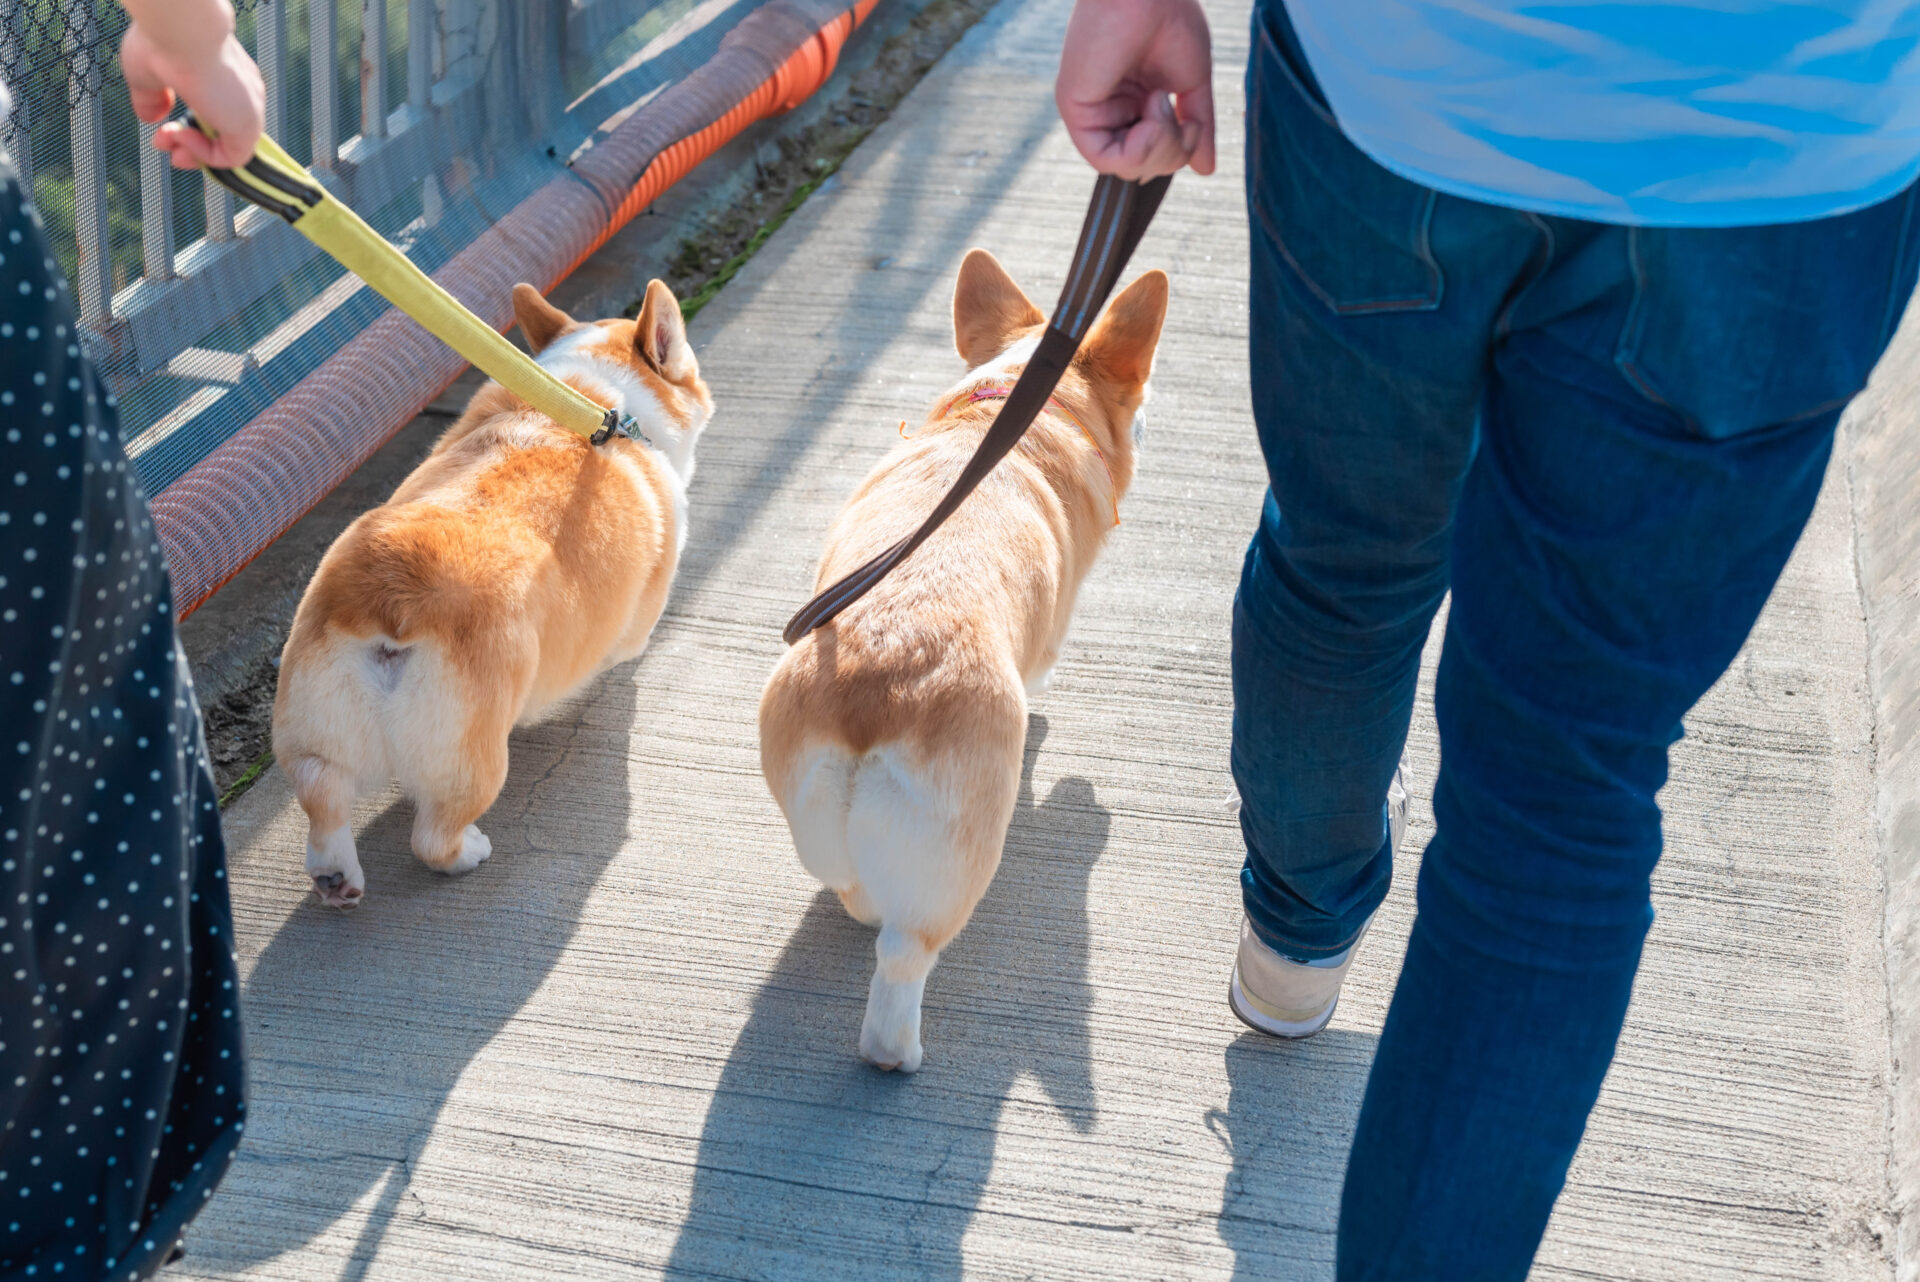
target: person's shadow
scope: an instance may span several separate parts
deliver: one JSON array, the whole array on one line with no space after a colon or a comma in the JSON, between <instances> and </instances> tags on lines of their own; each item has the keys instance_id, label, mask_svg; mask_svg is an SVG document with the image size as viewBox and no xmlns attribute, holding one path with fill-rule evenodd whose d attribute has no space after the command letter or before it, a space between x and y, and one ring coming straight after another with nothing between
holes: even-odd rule
<instances>
[{"instance_id":1,"label":"person's shadow","mask_svg":"<svg viewBox=\"0 0 1920 1282\"><path fill-rule=\"evenodd\" d=\"M1230 1093L1227 1109L1209 1111L1205 1123L1231 1155L1232 1167L1224 1190L1218 1224L1221 1240L1235 1252L1235 1279L1331 1279L1334 1274L1335 1231L1347 1153L1376 1045L1377 1034L1333 1027L1306 1041L1286 1042L1251 1032L1242 1033L1224 1052Z\"/></svg>"},{"instance_id":2,"label":"person's shadow","mask_svg":"<svg viewBox=\"0 0 1920 1282\"><path fill-rule=\"evenodd\" d=\"M926 1063L917 1076L878 1072L858 1059L857 1040L874 960L872 930L850 920L831 891L821 890L792 934L731 1053L705 1120L689 1207L667 1268L671 1276L767 1277L810 1275L828 1260L847 1277L958 1278L962 1273L961 1242L991 1171L1001 1107L1017 1077L1029 1073L1078 1133L1089 1132L1095 1116L1087 1023L1087 883L1107 841L1111 819L1084 778L1063 778L1040 804L1032 792L1033 766L1048 723L1032 717L1019 798L998 875L965 931L951 945L928 981L923 1020Z\"/></svg>"},{"instance_id":3,"label":"person's shadow","mask_svg":"<svg viewBox=\"0 0 1920 1282\"><path fill-rule=\"evenodd\" d=\"M541 986L575 932L583 904L625 837L629 786L626 744L637 701L633 663L606 672L550 719L513 732L508 783L480 824L495 843L491 859L454 880L425 869L410 852L411 803L396 801L356 834L369 885L366 902L350 913L323 907L310 894L288 915L255 964L242 991L249 1043L249 1109L245 1141L217 1199L187 1234L187 1265L195 1272L237 1272L305 1246L373 1193L363 1226L327 1253L343 1260L341 1282L362 1280L405 1198L414 1166L452 1089L471 1062ZM593 806L568 805L569 796L591 788ZM221 1197L247 1210L243 1217L220 1214ZM307 1012L319 1005L335 1016L315 1022Z\"/></svg>"}]
</instances>

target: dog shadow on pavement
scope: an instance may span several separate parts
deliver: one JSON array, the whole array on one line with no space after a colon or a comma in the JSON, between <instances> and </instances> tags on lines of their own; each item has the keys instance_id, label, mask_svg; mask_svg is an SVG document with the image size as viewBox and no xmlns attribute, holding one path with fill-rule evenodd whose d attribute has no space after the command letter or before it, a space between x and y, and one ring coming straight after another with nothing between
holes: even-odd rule
<instances>
[{"instance_id":1,"label":"dog shadow on pavement","mask_svg":"<svg viewBox=\"0 0 1920 1282\"><path fill-rule=\"evenodd\" d=\"M452 1090L473 1060L542 986L578 927L584 903L621 845L631 793L625 738L638 704L633 666L610 669L578 696L569 715L513 731L509 780L480 825L494 839L494 856L472 872L453 880L424 868L410 852L411 803L397 800L355 833L369 882L366 901L351 912L324 907L307 893L282 922L249 974L242 993L249 1040L249 1102L246 1141L215 1199L188 1232L182 1272L218 1276L256 1268L310 1243L339 1261L341 1282L362 1280L404 1204L416 1163ZM363 1219L340 1231L335 1227L371 1197Z\"/></svg>"},{"instance_id":2,"label":"dog shadow on pavement","mask_svg":"<svg viewBox=\"0 0 1920 1282\"><path fill-rule=\"evenodd\" d=\"M928 981L923 1028L927 1059L917 1078L877 1071L858 1060L857 1040L874 960L874 931L851 920L830 891L819 892L786 945L729 1057L705 1121L689 1207L668 1266L670 1274L739 1277L809 1276L959 1278L962 1240L991 1172L1001 1109L1017 1077L1030 1074L1076 1132L1090 1131L1095 1117L1088 1034L1088 881L1107 842L1111 819L1084 778L1063 778L1043 801L1034 797L1031 774L1048 722L1031 718L1019 797L1000 870L966 930L951 945Z\"/></svg>"}]
</instances>

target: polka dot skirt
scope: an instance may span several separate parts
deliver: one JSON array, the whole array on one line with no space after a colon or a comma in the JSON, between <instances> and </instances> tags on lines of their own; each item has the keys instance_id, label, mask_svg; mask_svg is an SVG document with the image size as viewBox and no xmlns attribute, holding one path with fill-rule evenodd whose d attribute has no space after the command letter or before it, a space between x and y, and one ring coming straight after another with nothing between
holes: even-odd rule
<instances>
[{"instance_id":1,"label":"polka dot skirt","mask_svg":"<svg viewBox=\"0 0 1920 1282\"><path fill-rule=\"evenodd\" d=\"M0 171L0 704L0 1273L3 1278L130 1279L156 1272L230 1163L244 1122L241 1030L219 814L189 677L176 643L169 580L146 503L120 444L112 401L82 355L67 293L34 211L9 172Z\"/></svg>"}]
</instances>

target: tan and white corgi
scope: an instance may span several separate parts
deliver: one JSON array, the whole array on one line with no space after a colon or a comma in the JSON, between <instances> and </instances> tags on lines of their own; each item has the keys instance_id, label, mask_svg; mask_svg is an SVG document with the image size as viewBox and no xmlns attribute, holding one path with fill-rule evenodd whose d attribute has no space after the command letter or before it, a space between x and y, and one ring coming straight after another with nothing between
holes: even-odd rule
<instances>
[{"instance_id":1,"label":"tan and white corgi","mask_svg":"<svg viewBox=\"0 0 1920 1282\"><path fill-rule=\"evenodd\" d=\"M492 844L476 825L507 777L509 732L611 665L640 654L663 609L686 536L687 493L696 442L713 408L670 289L652 280L638 319L578 323L523 283L514 289L515 316L540 364L591 399L632 415L648 443L615 437L597 448L490 381L387 503L360 516L328 550L302 600L282 656L272 744L311 823L305 865L323 902L354 907L366 887L349 822L354 798L397 778L416 806L411 845L419 860L442 873L464 873L488 857Z\"/></svg>"},{"instance_id":2,"label":"tan and white corgi","mask_svg":"<svg viewBox=\"0 0 1920 1282\"><path fill-rule=\"evenodd\" d=\"M1165 273L1152 270L1119 295L1095 325L1048 406L1018 445L930 539L863 599L788 650L769 679L760 707L762 771L788 822L800 861L863 923L879 927L877 961L860 1038L861 1056L883 1069L917 1070L921 1066L920 1009L925 980L943 948L965 925L997 868L1018 792L1030 694L1045 688L1080 585L1106 538L1134 469L1133 421L1143 402L1169 293ZM830 529L816 583L824 588L911 532L936 504L969 459L1035 345L1046 319L988 252L975 249L961 266L953 302L956 347L970 368L913 436L874 468Z\"/></svg>"}]
</instances>

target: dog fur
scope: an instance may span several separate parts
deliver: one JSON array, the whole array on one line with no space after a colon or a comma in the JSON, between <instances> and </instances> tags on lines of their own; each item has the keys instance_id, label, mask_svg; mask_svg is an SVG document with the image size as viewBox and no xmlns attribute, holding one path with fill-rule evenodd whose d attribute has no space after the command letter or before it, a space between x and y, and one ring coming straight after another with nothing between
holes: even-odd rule
<instances>
[{"instance_id":1,"label":"dog fur","mask_svg":"<svg viewBox=\"0 0 1920 1282\"><path fill-rule=\"evenodd\" d=\"M310 821L305 865L322 900L339 908L357 905L366 886L350 827L352 801L396 777L416 806L411 845L420 861L444 873L467 872L489 856L492 844L476 825L507 777L509 733L600 671L641 653L664 606L686 535L686 495L696 442L713 409L671 290L651 281L638 319L579 324L523 283L514 290L515 315L539 363L589 398L633 416L652 446L616 437L599 447L537 413L497 383L489 382L387 503L359 517L328 550L302 600L283 653L273 726L274 749Z\"/></svg>"},{"instance_id":2,"label":"dog fur","mask_svg":"<svg viewBox=\"0 0 1920 1282\"><path fill-rule=\"evenodd\" d=\"M768 682L759 708L763 773L787 820L802 865L837 893L851 916L880 930L859 1052L877 1067L913 1072L921 1066L920 1007L925 981L940 952L965 924L997 868L1018 792L1029 695L1045 687L1064 637L1077 591L1105 540L1134 469L1133 422L1143 401L1168 297L1167 276L1152 270L1117 297L1091 331L1055 395L1073 419L1049 409L937 533L859 602L785 652ZM826 587L909 533L935 505L967 462L1002 402L969 400L972 389L1011 384L1033 350L1046 319L989 253L975 249L961 265L953 302L956 347L970 369L916 435L888 455L863 482L829 532L816 584Z\"/></svg>"}]
</instances>

